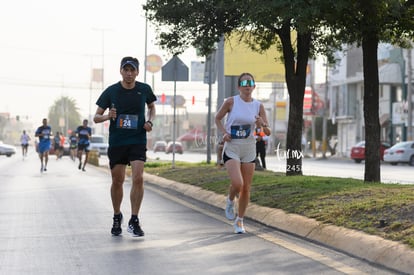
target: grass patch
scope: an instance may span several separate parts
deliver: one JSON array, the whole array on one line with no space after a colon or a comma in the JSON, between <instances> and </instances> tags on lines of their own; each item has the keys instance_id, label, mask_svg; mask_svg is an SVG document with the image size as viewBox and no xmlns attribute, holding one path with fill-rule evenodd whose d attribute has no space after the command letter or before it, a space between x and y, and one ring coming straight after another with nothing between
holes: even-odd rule
<instances>
[{"instance_id":1,"label":"grass patch","mask_svg":"<svg viewBox=\"0 0 414 275\"><path fill-rule=\"evenodd\" d=\"M251 189L251 202L264 206L281 209L289 213L296 213L326 223L357 230L409 245L414 249L414 186L410 185L371 183L366 183L361 180L329 177L307 176L286 176L282 174L269 171L256 171ZM214 164L176 162L173 170L171 162L159 161L148 161L145 165L145 172L183 183L197 186L221 194L226 194L229 186L227 171L219 168Z\"/></svg>"}]
</instances>

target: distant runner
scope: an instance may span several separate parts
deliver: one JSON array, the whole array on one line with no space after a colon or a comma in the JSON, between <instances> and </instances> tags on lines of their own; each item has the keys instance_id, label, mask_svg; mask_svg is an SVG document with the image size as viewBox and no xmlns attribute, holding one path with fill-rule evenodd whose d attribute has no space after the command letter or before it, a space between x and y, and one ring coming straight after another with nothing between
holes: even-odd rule
<instances>
[{"instance_id":1,"label":"distant runner","mask_svg":"<svg viewBox=\"0 0 414 275\"><path fill-rule=\"evenodd\" d=\"M22 154L23 160L27 155L29 142L31 139L29 135L27 134L25 130L23 130L23 132L20 138L22 149Z\"/></svg>"},{"instance_id":2,"label":"distant runner","mask_svg":"<svg viewBox=\"0 0 414 275\"><path fill-rule=\"evenodd\" d=\"M42 122L42 126L38 127L38 128L35 133L35 136L39 138L38 151L41 164L40 172L43 173L41 172L47 171L48 158L51 145L51 139L52 131L51 127L47 124L47 120L45 117Z\"/></svg>"},{"instance_id":3,"label":"distant runner","mask_svg":"<svg viewBox=\"0 0 414 275\"><path fill-rule=\"evenodd\" d=\"M78 151L77 149L78 154L79 164L78 169L82 169L82 171L86 171L85 168L86 164L88 161L89 149L90 141L89 141L92 134L92 130L88 125L88 121L89 120L85 119L83 121L83 125L79 126L76 131L78 139ZM85 160L82 167L82 156L84 150L85 152Z\"/></svg>"},{"instance_id":4,"label":"distant runner","mask_svg":"<svg viewBox=\"0 0 414 275\"><path fill-rule=\"evenodd\" d=\"M73 161L75 161L77 155L78 139L75 132L72 132L71 136L69 137L70 151L70 156Z\"/></svg>"}]
</instances>

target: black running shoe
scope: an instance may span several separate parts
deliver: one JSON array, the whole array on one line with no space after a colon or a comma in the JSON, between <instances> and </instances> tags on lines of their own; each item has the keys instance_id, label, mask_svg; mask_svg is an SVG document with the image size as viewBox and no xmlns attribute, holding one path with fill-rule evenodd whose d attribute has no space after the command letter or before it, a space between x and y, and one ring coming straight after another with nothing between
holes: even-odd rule
<instances>
[{"instance_id":1,"label":"black running shoe","mask_svg":"<svg viewBox=\"0 0 414 275\"><path fill-rule=\"evenodd\" d=\"M113 236L117 236L121 235L122 231L121 224L122 224L123 216L121 212L120 214L114 215L113 220L113 225L111 231L111 233Z\"/></svg>"},{"instance_id":2,"label":"black running shoe","mask_svg":"<svg viewBox=\"0 0 414 275\"><path fill-rule=\"evenodd\" d=\"M144 236L144 232L141 228L139 223L139 219L138 218L134 220L130 219L127 231L132 234L133 237L139 237Z\"/></svg>"},{"instance_id":3,"label":"black running shoe","mask_svg":"<svg viewBox=\"0 0 414 275\"><path fill-rule=\"evenodd\" d=\"M79 162L78 170L79 169L80 170L82 166L82 162Z\"/></svg>"}]
</instances>

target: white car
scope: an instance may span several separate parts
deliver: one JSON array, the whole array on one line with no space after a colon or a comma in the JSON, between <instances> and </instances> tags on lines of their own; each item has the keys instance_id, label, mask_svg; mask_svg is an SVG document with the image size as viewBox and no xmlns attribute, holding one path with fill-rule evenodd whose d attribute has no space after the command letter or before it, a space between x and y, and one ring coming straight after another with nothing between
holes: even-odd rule
<instances>
[{"instance_id":1,"label":"white car","mask_svg":"<svg viewBox=\"0 0 414 275\"><path fill-rule=\"evenodd\" d=\"M92 135L90 139L89 151L90 150L94 150L98 151L99 155L107 155L107 151L109 146L104 136L102 135Z\"/></svg>"},{"instance_id":2,"label":"white car","mask_svg":"<svg viewBox=\"0 0 414 275\"><path fill-rule=\"evenodd\" d=\"M411 166L414 166L414 141L407 141L405 142L400 142L396 144L390 148L385 150L384 153L384 162L388 162L392 165L396 165L399 163L407 163Z\"/></svg>"},{"instance_id":3,"label":"white car","mask_svg":"<svg viewBox=\"0 0 414 275\"><path fill-rule=\"evenodd\" d=\"M159 152L164 152L166 151L167 143L164 141L156 141L153 147L153 151L154 153Z\"/></svg>"},{"instance_id":4,"label":"white car","mask_svg":"<svg viewBox=\"0 0 414 275\"><path fill-rule=\"evenodd\" d=\"M15 155L17 150L16 147L12 145L4 144L1 140L0 143L0 155L5 155L10 158L14 153Z\"/></svg>"}]
</instances>

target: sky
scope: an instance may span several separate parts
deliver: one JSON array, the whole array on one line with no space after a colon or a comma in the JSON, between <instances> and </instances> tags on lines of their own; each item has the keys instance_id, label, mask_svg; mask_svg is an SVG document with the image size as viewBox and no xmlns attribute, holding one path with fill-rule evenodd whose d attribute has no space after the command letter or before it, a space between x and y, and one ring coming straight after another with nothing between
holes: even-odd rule
<instances>
[{"instance_id":1,"label":"sky","mask_svg":"<svg viewBox=\"0 0 414 275\"><path fill-rule=\"evenodd\" d=\"M0 6L0 113L10 113L11 117L19 116L28 119L36 125L41 123L43 118L48 116L49 107L63 95L75 100L82 118L90 118L96 111L95 103L104 88L120 80L119 67L120 60L125 56L135 56L140 60L141 66L137 81L144 81L151 85L156 95L174 95L174 82L161 82L161 72L153 73L147 72L144 80L144 60L146 55L156 54L161 57L164 66L173 56L156 45L154 26L148 21L147 28L147 49L145 53L145 19L142 7L146 0L74 0L70 1L50 0L21 0L19 1L1 1ZM176 93L185 97L187 112L207 112L206 99L208 95L208 85L198 82L177 82ZM203 58L197 56L194 49L189 49L178 57L191 69L191 61L203 61ZM104 83L92 82L91 71L104 67ZM270 85L264 86L257 85L256 96L267 95ZM216 85L213 85L213 107L215 105ZM190 104L194 95L195 105Z\"/></svg>"},{"instance_id":2,"label":"sky","mask_svg":"<svg viewBox=\"0 0 414 275\"><path fill-rule=\"evenodd\" d=\"M27 117L40 125L42 117L47 117L49 108L60 96L67 96L75 100L83 117L87 117L97 109L95 103L103 88L120 80L119 65L122 56L135 56L140 60L141 66L137 81L144 81L144 55L155 54L161 56L164 65L171 57L170 53L160 50L156 45L154 27L148 22L147 50L145 54L145 19L142 7L144 0L74 0L70 1L48 0L22 0L20 1L2 1L0 5L0 113L8 112L13 116ZM160 72L154 74L146 72L146 81L153 87L156 94L173 94L173 84L160 81ZM200 93L200 101L208 92L208 86L200 82L189 85L182 83L177 83L177 89L182 90L186 97L191 99L191 94ZM189 68L192 61L201 61L192 48L179 56ZM105 72L103 84L91 81L91 70L103 67Z\"/></svg>"}]
</instances>

